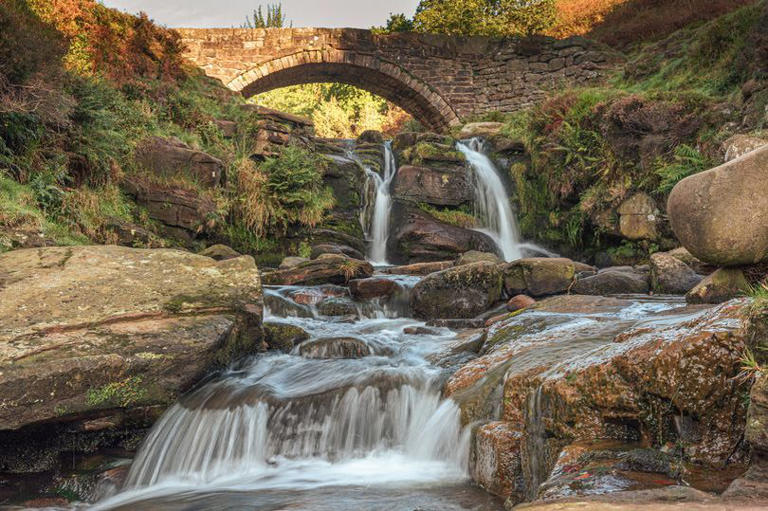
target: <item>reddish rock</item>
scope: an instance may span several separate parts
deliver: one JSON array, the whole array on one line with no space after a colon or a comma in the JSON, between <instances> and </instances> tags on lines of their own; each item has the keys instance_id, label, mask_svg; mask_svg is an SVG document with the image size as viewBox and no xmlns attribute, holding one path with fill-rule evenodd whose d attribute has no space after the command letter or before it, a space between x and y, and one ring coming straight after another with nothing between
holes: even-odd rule
<instances>
[{"instance_id":1,"label":"reddish rock","mask_svg":"<svg viewBox=\"0 0 768 511\"><path fill-rule=\"evenodd\" d=\"M392 225L397 226L393 231L390 240L390 248L389 253L394 255L395 262L408 264L422 262L453 260L461 254L474 250L482 252L496 252L496 246L492 239L487 235L474 230L466 229L443 223L425 212L401 201L396 201L393 206Z\"/></svg>"},{"instance_id":2,"label":"reddish rock","mask_svg":"<svg viewBox=\"0 0 768 511\"><path fill-rule=\"evenodd\" d=\"M403 275L424 276L433 273L445 270L454 266L454 261L439 261L437 262L417 263L401 266L395 266L384 269L384 273L396 275Z\"/></svg>"},{"instance_id":3,"label":"reddish rock","mask_svg":"<svg viewBox=\"0 0 768 511\"><path fill-rule=\"evenodd\" d=\"M224 165L222 161L203 152L193 149L175 137L165 138L153 136L141 142L137 148L135 157L137 164L155 176L163 178L168 178L180 176L189 179L198 184L209 188L218 186L222 179L224 171Z\"/></svg>"},{"instance_id":4,"label":"reddish rock","mask_svg":"<svg viewBox=\"0 0 768 511\"><path fill-rule=\"evenodd\" d=\"M466 203L470 203L474 197L474 191L465 167L451 168L433 168L405 165L399 169L393 184L393 196L401 199L441 206L456 206Z\"/></svg>"},{"instance_id":5,"label":"reddish rock","mask_svg":"<svg viewBox=\"0 0 768 511\"><path fill-rule=\"evenodd\" d=\"M507 303L507 310L510 312L515 312L524 309L528 308L536 304L536 300L526 295L517 295L509 300Z\"/></svg>"},{"instance_id":6,"label":"reddish rock","mask_svg":"<svg viewBox=\"0 0 768 511\"><path fill-rule=\"evenodd\" d=\"M272 285L314 285L330 283L340 285L345 285L351 280L372 277L374 269L369 263L339 255L325 255L317 259L303 263L288 269L275 271L264 275L264 283Z\"/></svg>"},{"instance_id":7,"label":"reddish rock","mask_svg":"<svg viewBox=\"0 0 768 511\"><path fill-rule=\"evenodd\" d=\"M512 498L516 502L520 502L524 494L524 486L522 482L522 470L520 453L521 439L521 432L510 427L510 423L499 421L485 424L477 428L474 434L470 467L470 472L473 479L479 486L494 494Z\"/></svg>"},{"instance_id":8,"label":"reddish rock","mask_svg":"<svg viewBox=\"0 0 768 511\"><path fill-rule=\"evenodd\" d=\"M383 278L370 278L368 279L352 280L349 284L350 291L353 297L357 300L369 300L375 298L388 297L393 295L402 289L394 280Z\"/></svg>"}]
</instances>

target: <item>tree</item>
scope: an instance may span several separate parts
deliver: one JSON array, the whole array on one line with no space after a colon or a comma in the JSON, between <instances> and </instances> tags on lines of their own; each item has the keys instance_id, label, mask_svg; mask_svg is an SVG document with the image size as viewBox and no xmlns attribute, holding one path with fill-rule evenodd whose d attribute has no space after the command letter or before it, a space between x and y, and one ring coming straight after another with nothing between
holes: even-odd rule
<instances>
[{"instance_id":1,"label":"tree","mask_svg":"<svg viewBox=\"0 0 768 511\"><path fill-rule=\"evenodd\" d=\"M413 20L408 18L405 14L400 13L396 14L390 13L389 19L384 27L373 27L373 31L377 33L386 33L409 32L414 30L414 24Z\"/></svg>"},{"instance_id":2,"label":"tree","mask_svg":"<svg viewBox=\"0 0 768 511\"><path fill-rule=\"evenodd\" d=\"M466 0L461 2L454 0L421 0L413 21L415 30L422 32L442 33L460 36L482 35L489 36L525 36L541 32L554 24L557 14L555 0Z\"/></svg>"},{"instance_id":3,"label":"tree","mask_svg":"<svg viewBox=\"0 0 768 511\"><path fill-rule=\"evenodd\" d=\"M254 10L252 16L246 16L246 21L243 27L252 29L257 28L283 28L286 23L286 19L282 11L282 5L279 3L275 4L266 4L266 17L262 5L259 5L257 9Z\"/></svg>"}]
</instances>

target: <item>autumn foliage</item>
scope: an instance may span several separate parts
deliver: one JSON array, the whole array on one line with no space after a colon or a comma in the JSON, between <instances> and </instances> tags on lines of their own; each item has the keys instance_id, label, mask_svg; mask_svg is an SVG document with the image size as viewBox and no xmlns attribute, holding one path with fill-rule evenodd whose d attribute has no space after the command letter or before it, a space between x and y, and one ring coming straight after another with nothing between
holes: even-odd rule
<instances>
[{"instance_id":1,"label":"autumn foliage","mask_svg":"<svg viewBox=\"0 0 768 511\"><path fill-rule=\"evenodd\" d=\"M117 82L139 77L154 78L172 78L180 75L182 67L182 47L179 35L174 31L157 26L143 13L138 16L133 16L105 7L94 0L27 0L28 7L42 21L59 31L69 41L69 50L65 61L68 68L83 74L98 74Z\"/></svg>"},{"instance_id":2,"label":"autumn foliage","mask_svg":"<svg viewBox=\"0 0 768 511\"><path fill-rule=\"evenodd\" d=\"M574 35L582 35L622 48L633 43L657 39L693 23L711 20L745 5L752 4L755 0L557 0L558 15L556 24L546 31L547 35L562 38Z\"/></svg>"}]
</instances>

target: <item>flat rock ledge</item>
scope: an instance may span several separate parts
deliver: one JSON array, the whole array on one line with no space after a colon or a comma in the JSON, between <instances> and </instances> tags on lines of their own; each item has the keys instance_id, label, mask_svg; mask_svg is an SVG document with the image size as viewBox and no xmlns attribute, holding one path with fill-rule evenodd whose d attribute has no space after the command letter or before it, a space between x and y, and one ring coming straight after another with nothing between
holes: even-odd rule
<instances>
[{"instance_id":1,"label":"flat rock ledge","mask_svg":"<svg viewBox=\"0 0 768 511\"><path fill-rule=\"evenodd\" d=\"M135 410L165 407L212 371L230 364L237 359L263 349L261 281L253 258L246 256L222 261L177 250L143 250L112 246L82 246L19 250L0 255L0 445L4 434L32 425L46 427L62 423L83 431L121 427L120 418Z\"/></svg>"}]
</instances>

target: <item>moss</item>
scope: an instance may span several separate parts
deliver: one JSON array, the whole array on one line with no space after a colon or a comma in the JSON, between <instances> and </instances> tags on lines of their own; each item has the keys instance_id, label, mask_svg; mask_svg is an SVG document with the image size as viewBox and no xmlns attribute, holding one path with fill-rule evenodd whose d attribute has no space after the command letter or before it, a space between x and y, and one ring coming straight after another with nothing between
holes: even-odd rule
<instances>
[{"instance_id":1,"label":"moss","mask_svg":"<svg viewBox=\"0 0 768 511\"><path fill-rule=\"evenodd\" d=\"M457 209L453 208L440 208L424 203L420 203L419 208L423 211L438 219L441 222L463 228L472 228L477 227L477 221L473 214L470 212L468 207L462 207Z\"/></svg>"},{"instance_id":2,"label":"moss","mask_svg":"<svg viewBox=\"0 0 768 511\"><path fill-rule=\"evenodd\" d=\"M464 154L457 150L452 146L444 144L422 141L410 147L403 151L403 158L412 164L419 165L429 161L450 162L460 163L466 161Z\"/></svg>"},{"instance_id":3,"label":"moss","mask_svg":"<svg viewBox=\"0 0 768 511\"><path fill-rule=\"evenodd\" d=\"M110 383L96 389L91 389L87 392L86 401L88 405L101 407L106 406L118 406L124 408L136 405L145 400L147 396L147 391L143 384L143 376L133 376L120 381Z\"/></svg>"}]
</instances>

